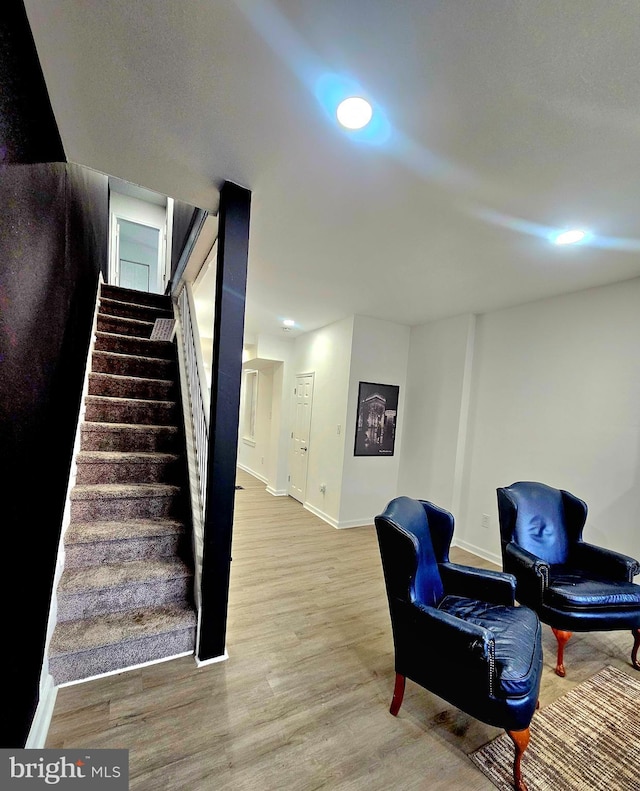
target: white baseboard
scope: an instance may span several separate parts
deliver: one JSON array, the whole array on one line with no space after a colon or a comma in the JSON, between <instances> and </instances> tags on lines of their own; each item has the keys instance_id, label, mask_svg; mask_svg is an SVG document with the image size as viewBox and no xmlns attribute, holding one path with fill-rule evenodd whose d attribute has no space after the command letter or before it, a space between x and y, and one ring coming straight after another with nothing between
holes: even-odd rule
<instances>
[{"instance_id":1,"label":"white baseboard","mask_svg":"<svg viewBox=\"0 0 640 791\"><path fill-rule=\"evenodd\" d=\"M237 467L264 483L267 484L268 480L265 476L251 469L247 466L237 461Z\"/></svg>"},{"instance_id":2,"label":"white baseboard","mask_svg":"<svg viewBox=\"0 0 640 791\"><path fill-rule=\"evenodd\" d=\"M58 688L68 687L73 686L87 682L96 680L143 668L184 657L189 656L194 656L193 651L187 651L170 656L137 664L95 675L82 679L61 683Z\"/></svg>"},{"instance_id":3,"label":"white baseboard","mask_svg":"<svg viewBox=\"0 0 640 791\"><path fill-rule=\"evenodd\" d=\"M474 554L485 560L492 562L502 568L502 560L500 556L495 553L487 551L462 539L456 538L455 535L452 542L452 546L456 546Z\"/></svg>"},{"instance_id":4,"label":"white baseboard","mask_svg":"<svg viewBox=\"0 0 640 791\"><path fill-rule=\"evenodd\" d=\"M26 749L41 749L45 747L46 740L56 700L58 688L55 686L52 675L48 675L45 680L40 691L39 702L30 729L25 746Z\"/></svg>"},{"instance_id":5,"label":"white baseboard","mask_svg":"<svg viewBox=\"0 0 640 791\"><path fill-rule=\"evenodd\" d=\"M339 527L338 521L328 515L319 509L307 502L306 501L303 505L304 508L330 525L335 528Z\"/></svg>"},{"instance_id":6,"label":"white baseboard","mask_svg":"<svg viewBox=\"0 0 640 791\"><path fill-rule=\"evenodd\" d=\"M282 490L277 490L270 486L267 486L266 489L267 493L271 494L273 496L279 497L284 496L288 496L288 492L286 489Z\"/></svg>"},{"instance_id":7,"label":"white baseboard","mask_svg":"<svg viewBox=\"0 0 640 791\"><path fill-rule=\"evenodd\" d=\"M374 523L372 518L361 518L359 519L339 521L336 528L340 529L346 529L358 527L373 527Z\"/></svg>"},{"instance_id":8,"label":"white baseboard","mask_svg":"<svg viewBox=\"0 0 640 791\"><path fill-rule=\"evenodd\" d=\"M365 517L358 519L340 521L335 519L316 507L307 502L304 502L303 507L336 529L344 529L356 527L373 526L373 520L369 517Z\"/></svg>"},{"instance_id":9,"label":"white baseboard","mask_svg":"<svg viewBox=\"0 0 640 791\"><path fill-rule=\"evenodd\" d=\"M199 668L218 663L228 660L229 656L227 651L225 650L224 654L220 656L205 660L201 660L196 656L196 666Z\"/></svg>"}]
</instances>

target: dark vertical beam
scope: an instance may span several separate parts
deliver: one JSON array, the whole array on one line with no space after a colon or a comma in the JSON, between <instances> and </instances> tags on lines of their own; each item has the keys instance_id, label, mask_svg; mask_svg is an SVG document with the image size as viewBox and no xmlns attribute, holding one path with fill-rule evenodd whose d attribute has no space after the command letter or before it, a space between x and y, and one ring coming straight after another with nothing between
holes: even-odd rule
<instances>
[{"instance_id":1,"label":"dark vertical beam","mask_svg":"<svg viewBox=\"0 0 640 791\"><path fill-rule=\"evenodd\" d=\"M221 189L220 200L211 397L209 449L201 595L202 610L198 656L201 661L222 656L225 650L236 470L243 340L251 191L226 181Z\"/></svg>"}]
</instances>

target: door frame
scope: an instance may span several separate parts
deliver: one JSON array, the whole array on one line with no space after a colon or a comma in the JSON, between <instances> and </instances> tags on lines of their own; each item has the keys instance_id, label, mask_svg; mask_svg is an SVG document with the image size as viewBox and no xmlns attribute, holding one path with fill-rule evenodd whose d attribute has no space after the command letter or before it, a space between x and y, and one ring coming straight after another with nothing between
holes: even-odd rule
<instances>
[{"instance_id":1,"label":"door frame","mask_svg":"<svg viewBox=\"0 0 640 791\"><path fill-rule=\"evenodd\" d=\"M156 275L153 290L150 283L150 293L164 293L168 281L167 276L167 261L169 257L168 230L168 220L169 206L165 205L164 210L165 218L164 223L154 222L142 217L134 211L121 208L114 208L110 196L109 207L109 278L108 282L115 285L119 285L119 252L118 221L123 220L154 229L159 230L158 260L156 266ZM147 204L159 208L163 208L155 204ZM143 203L140 199L134 199Z\"/></svg>"}]
</instances>

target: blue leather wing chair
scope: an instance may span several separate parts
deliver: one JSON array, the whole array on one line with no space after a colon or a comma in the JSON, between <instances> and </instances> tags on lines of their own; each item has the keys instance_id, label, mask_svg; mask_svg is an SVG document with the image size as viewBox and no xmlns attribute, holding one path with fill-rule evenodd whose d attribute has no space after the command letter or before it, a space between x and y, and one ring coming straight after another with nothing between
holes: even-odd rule
<instances>
[{"instance_id":1,"label":"blue leather wing chair","mask_svg":"<svg viewBox=\"0 0 640 791\"><path fill-rule=\"evenodd\" d=\"M395 716L400 710L407 677L479 720L506 729L515 746L513 773L515 787L520 791L527 791L521 775L521 758L529 741L529 726L538 701L542 663L541 630L539 619L530 608L514 606L515 580L511 575L454 564L449 561L449 550L454 528L453 515L431 503L399 496L375 520L390 611L395 651L395 685L390 712Z\"/></svg>"},{"instance_id":2,"label":"blue leather wing chair","mask_svg":"<svg viewBox=\"0 0 640 791\"><path fill-rule=\"evenodd\" d=\"M541 620L551 626L558 643L556 674L565 677L564 648L572 632L604 631L631 629L634 638L631 660L634 668L640 670L638 651L640 644L640 585L632 584L633 577L640 572L640 563L633 558L584 542L582 535L587 515L587 504L567 491L559 490L538 482L523 481L497 489L503 565L504 570L517 578L517 600L538 612Z\"/></svg>"}]
</instances>

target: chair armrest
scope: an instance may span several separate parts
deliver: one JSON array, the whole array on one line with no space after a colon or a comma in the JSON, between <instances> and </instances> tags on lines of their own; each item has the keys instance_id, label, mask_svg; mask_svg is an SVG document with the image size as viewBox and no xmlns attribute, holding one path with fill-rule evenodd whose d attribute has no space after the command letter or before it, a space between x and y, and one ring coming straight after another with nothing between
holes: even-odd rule
<instances>
[{"instance_id":1,"label":"chair armrest","mask_svg":"<svg viewBox=\"0 0 640 791\"><path fill-rule=\"evenodd\" d=\"M608 549L583 542L578 542L572 546L571 555L571 562L582 569L592 572L598 576L618 580L632 582L634 576L640 573L640 563L633 558Z\"/></svg>"},{"instance_id":2,"label":"chair armrest","mask_svg":"<svg viewBox=\"0 0 640 791\"><path fill-rule=\"evenodd\" d=\"M488 695L493 693L495 670L495 637L491 631L483 627L427 605L414 604L415 626L416 634L428 635L429 672L431 676L440 676L442 682L455 676L454 668L464 668L465 679L470 682L475 678L475 683L483 688ZM424 684L434 690L435 678Z\"/></svg>"},{"instance_id":3,"label":"chair armrest","mask_svg":"<svg viewBox=\"0 0 640 791\"><path fill-rule=\"evenodd\" d=\"M493 633L488 629L427 605L416 603L413 606L417 612L418 624L423 621L424 629L428 629L430 636L442 646L446 647L456 654L467 653L480 658L485 661L489 661L495 641Z\"/></svg>"},{"instance_id":4,"label":"chair armrest","mask_svg":"<svg viewBox=\"0 0 640 791\"><path fill-rule=\"evenodd\" d=\"M451 563L440 563L439 569L446 594L459 595L467 598L480 599L495 604L511 606L515 603L516 579L512 574Z\"/></svg>"},{"instance_id":5,"label":"chair armrest","mask_svg":"<svg viewBox=\"0 0 640 791\"><path fill-rule=\"evenodd\" d=\"M515 544L511 542L504 547L503 556L505 572L512 573L517 579L516 596L519 602L528 606L535 610L539 608L542 603L543 594L549 583L549 564L540 558Z\"/></svg>"}]
</instances>

